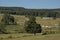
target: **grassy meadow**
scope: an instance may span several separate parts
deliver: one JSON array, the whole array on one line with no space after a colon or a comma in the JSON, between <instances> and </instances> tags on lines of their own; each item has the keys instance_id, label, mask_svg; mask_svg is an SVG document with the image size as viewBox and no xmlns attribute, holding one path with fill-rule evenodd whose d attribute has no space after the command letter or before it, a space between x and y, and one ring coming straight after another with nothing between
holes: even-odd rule
<instances>
[{"instance_id":1,"label":"grassy meadow","mask_svg":"<svg viewBox=\"0 0 60 40\"><path fill-rule=\"evenodd\" d=\"M20 31L24 31L25 22L28 18L24 16L18 15L11 15L14 16L15 20L16 21L18 25L7 25L6 30L7 28L7 32L11 31L9 32ZM44 25L45 26L49 26L60 23L60 18L54 19L53 18L49 20L45 20L40 17L36 17L36 22L39 24L41 24L41 26ZM46 29L44 28L46 27L42 27L43 30L43 32L46 31L52 31L50 30L55 31L59 31L59 28ZM3 14L0 14L0 23L1 21L1 20L3 16Z\"/></svg>"},{"instance_id":2,"label":"grassy meadow","mask_svg":"<svg viewBox=\"0 0 60 40\"><path fill-rule=\"evenodd\" d=\"M54 34L42 35L38 33L37 34L35 37L33 34L21 33L19 34L0 34L0 40L60 40L60 34Z\"/></svg>"},{"instance_id":3,"label":"grassy meadow","mask_svg":"<svg viewBox=\"0 0 60 40\"><path fill-rule=\"evenodd\" d=\"M60 18L53 19L51 16L52 19L46 20L42 19L42 18L37 16L36 18L36 22L39 24L44 25L46 25L44 26L49 25L47 26L55 24L60 23ZM24 16L18 15L11 15L14 16L15 20L18 24L19 25L25 26L24 25L26 20L28 20L28 18ZM0 14L0 22L3 16L3 14ZM21 21L22 20L24 21Z\"/></svg>"},{"instance_id":4,"label":"grassy meadow","mask_svg":"<svg viewBox=\"0 0 60 40\"><path fill-rule=\"evenodd\" d=\"M11 32L14 34L0 34L0 40L60 40L60 34L58 33L52 34L42 35L41 33L37 33L35 37L33 34L23 33L17 33L17 31L21 31L20 32L25 30L23 30L24 28L26 19L29 19L24 16L16 15L11 15L14 16L15 20L16 21L18 25L7 25L6 30L7 28L7 32ZM39 24L44 25L46 25L44 26L49 25L47 26L55 24L60 22L60 18L55 19L54 21L54 19L48 20L44 20L40 18L42 17L36 17L36 22ZM44 31L44 29L45 29L45 32L49 31L50 33L51 29L53 31L59 31L59 28L46 29L44 28L43 29L43 33ZM2 16L1 14L0 17L0 21L1 23ZM12 32L16 31L16 33L14 33ZM22 21L21 22L21 20L22 20Z\"/></svg>"}]
</instances>

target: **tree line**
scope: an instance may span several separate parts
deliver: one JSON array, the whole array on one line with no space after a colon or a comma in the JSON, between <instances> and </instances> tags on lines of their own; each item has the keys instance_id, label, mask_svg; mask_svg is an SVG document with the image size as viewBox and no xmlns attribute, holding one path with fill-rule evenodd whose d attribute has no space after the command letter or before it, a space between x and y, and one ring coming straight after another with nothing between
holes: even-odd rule
<instances>
[{"instance_id":1,"label":"tree line","mask_svg":"<svg viewBox=\"0 0 60 40\"><path fill-rule=\"evenodd\" d=\"M30 16L34 16L47 17L51 17L56 18L60 18L60 9L29 9L22 7L0 7L0 13L3 14L7 13L7 14L20 15Z\"/></svg>"}]
</instances>

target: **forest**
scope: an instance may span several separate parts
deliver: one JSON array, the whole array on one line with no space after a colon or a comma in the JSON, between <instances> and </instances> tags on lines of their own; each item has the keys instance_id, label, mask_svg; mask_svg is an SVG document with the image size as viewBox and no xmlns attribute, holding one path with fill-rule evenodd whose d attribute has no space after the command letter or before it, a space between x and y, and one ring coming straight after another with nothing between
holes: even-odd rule
<instances>
[{"instance_id":1,"label":"forest","mask_svg":"<svg viewBox=\"0 0 60 40\"><path fill-rule=\"evenodd\" d=\"M54 9L30 9L22 7L0 7L0 14L6 14L4 13L8 14L19 15L32 16L46 17L51 17L56 18L60 18L60 8Z\"/></svg>"}]
</instances>

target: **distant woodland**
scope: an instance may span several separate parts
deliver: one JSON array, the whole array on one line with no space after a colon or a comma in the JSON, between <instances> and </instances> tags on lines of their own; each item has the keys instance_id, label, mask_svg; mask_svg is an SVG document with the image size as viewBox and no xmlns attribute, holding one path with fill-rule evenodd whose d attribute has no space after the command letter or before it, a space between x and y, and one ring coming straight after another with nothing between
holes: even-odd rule
<instances>
[{"instance_id":1,"label":"distant woodland","mask_svg":"<svg viewBox=\"0 0 60 40\"><path fill-rule=\"evenodd\" d=\"M0 7L0 14L6 14L4 13L8 14L19 15L31 16L35 16L46 17L51 17L56 18L60 18L60 9L30 9L22 7Z\"/></svg>"}]
</instances>

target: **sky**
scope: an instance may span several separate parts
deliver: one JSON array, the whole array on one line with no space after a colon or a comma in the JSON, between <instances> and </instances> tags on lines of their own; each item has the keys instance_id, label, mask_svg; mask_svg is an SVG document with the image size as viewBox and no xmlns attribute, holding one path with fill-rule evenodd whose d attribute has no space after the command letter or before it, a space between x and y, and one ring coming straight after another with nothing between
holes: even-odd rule
<instances>
[{"instance_id":1,"label":"sky","mask_svg":"<svg viewBox=\"0 0 60 40\"><path fill-rule=\"evenodd\" d=\"M60 8L60 0L0 0L0 6L4 6L11 7L20 7L29 8L33 9L34 8L39 9L43 9L41 8L46 9L46 8L49 9L56 8Z\"/></svg>"}]
</instances>

